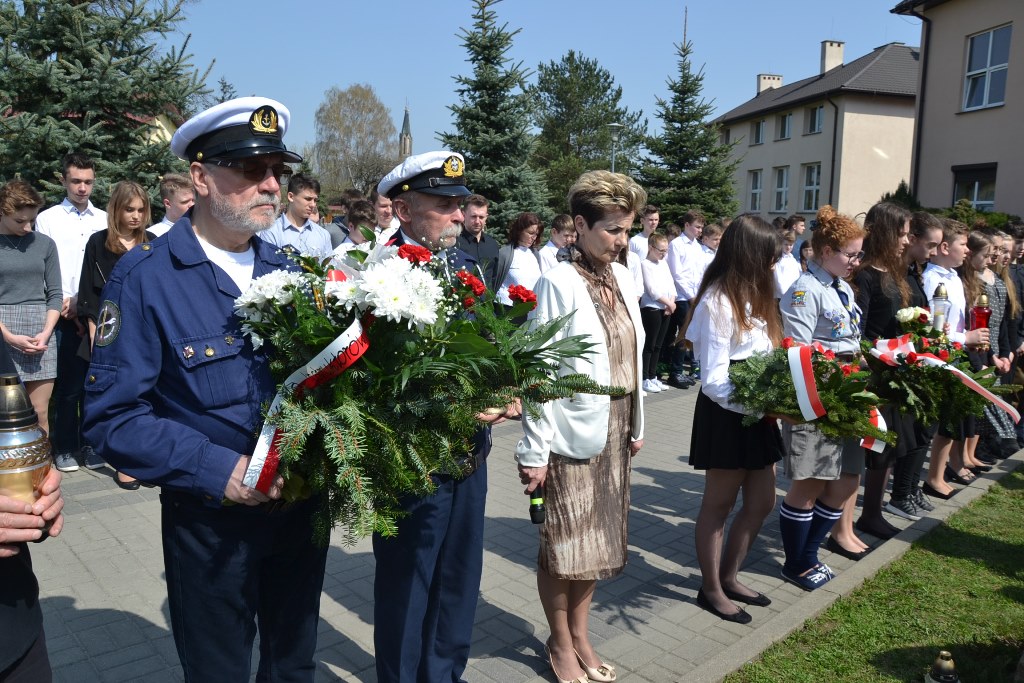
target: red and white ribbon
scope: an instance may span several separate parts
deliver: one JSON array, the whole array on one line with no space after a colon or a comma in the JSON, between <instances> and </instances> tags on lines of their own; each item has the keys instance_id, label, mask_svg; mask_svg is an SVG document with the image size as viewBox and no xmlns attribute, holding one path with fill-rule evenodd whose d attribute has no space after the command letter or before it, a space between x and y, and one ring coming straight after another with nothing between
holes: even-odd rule
<instances>
[{"instance_id":1,"label":"red and white ribbon","mask_svg":"<svg viewBox=\"0 0 1024 683\"><path fill-rule=\"evenodd\" d=\"M930 353L916 353L913 343L909 341L911 335L905 335L899 338L886 340L881 339L877 341L874 348L870 350L871 354L891 366L898 366L900 362L894 357L900 353L908 355L914 351L918 362L931 366L943 368L955 374L962 383L1010 415L1015 423L1020 421L1020 414L1015 408L960 370Z\"/></svg>"},{"instance_id":2,"label":"red and white ribbon","mask_svg":"<svg viewBox=\"0 0 1024 683\"><path fill-rule=\"evenodd\" d=\"M819 398L811 360L812 354L816 349L812 346L793 346L786 351L792 379L796 392L798 402L803 418L809 422L825 415L826 411Z\"/></svg>"},{"instance_id":3,"label":"red and white ribbon","mask_svg":"<svg viewBox=\"0 0 1024 683\"><path fill-rule=\"evenodd\" d=\"M280 456L278 448L281 435L280 430L271 424L270 418L278 413L284 398L317 387L339 376L362 356L369 346L369 340L358 318L340 335L305 365L293 372L285 381L273 400L268 411L268 418L262 429L255 449L243 479L243 484L267 494L276 475ZM345 276L338 271L330 271L328 279L343 280ZM334 273L340 273L334 277L330 278Z\"/></svg>"},{"instance_id":4,"label":"red and white ribbon","mask_svg":"<svg viewBox=\"0 0 1024 683\"><path fill-rule=\"evenodd\" d=\"M866 437L861 440L860 444L863 448L871 450L879 453L883 452L886 446L886 442L880 439L873 437ZM887 425L877 408L872 408L869 417L871 424L883 432L887 432Z\"/></svg>"}]
</instances>

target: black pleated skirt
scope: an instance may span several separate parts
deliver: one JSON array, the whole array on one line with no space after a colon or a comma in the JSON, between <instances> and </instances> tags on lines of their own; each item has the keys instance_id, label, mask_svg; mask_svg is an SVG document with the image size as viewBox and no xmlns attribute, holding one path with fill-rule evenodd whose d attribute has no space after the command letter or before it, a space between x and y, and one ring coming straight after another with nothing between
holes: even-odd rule
<instances>
[{"instance_id":1,"label":"black pleated skirt","mask_svg":"<svg viewBox=\"0 0 1024 683\"><path fill-rule=\"evenodd\" d=\"M771 465L782 459L784 450L781 434L776 419L765 418L748 427L742 425L743 415L724 408L712 400L701 391L696 401L691 439L689 464L695 469L736 469L759 470Z\"/></svg>"}]
</instances>

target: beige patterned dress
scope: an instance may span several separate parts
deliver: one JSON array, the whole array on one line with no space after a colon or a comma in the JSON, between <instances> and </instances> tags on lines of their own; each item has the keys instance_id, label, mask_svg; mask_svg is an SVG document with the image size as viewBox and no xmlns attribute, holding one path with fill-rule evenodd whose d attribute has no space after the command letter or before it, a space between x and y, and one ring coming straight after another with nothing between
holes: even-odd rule
<instances>
[{"instance_id":1,"label":"beige patterned dress","mask_svg":"<svg viewBox=\"0 0 1024 683\"><path fill-rule=\"evenodd\" d=\"M611 269L607 268L602 276L593 273L584 262L576 262L575 267L584 280L602 325L608 350L612 385L626 388L626 396L611 398L606 447L600 454L588 460L578 460L551 452L545 486L546 523L540 527L539 567L553 577L572 580L593 580L613 577L622 571L627 559L627 519L630 502L630 481L631 461L629 450L633 409L633 393L636 388L636 338L633 324Z\"/></svg>"}]
</instances>

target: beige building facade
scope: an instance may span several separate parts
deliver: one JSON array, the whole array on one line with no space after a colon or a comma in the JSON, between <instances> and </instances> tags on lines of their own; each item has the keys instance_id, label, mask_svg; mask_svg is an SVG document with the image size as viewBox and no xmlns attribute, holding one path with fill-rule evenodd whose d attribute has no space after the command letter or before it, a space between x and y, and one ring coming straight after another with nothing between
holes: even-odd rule
<instances>
[{"instance_id":1,"label":"beige building facade","mask_svg":"<svg viewBox=\"0 0 1024 683\"><path fill-rule=\"evenodd\" d=\"M732 155L738 162L732 181L741 211L757 212L770 220L779 215L802 214L811 219L821 205L830 204L851 215L865 212L886 192L895 190L900 181L910 177L913 134L914 100L917 77L917 49L897 43L886 45L848 64L843 63L843 43L836 41L823 41L820 74L785 86L780 75L760 74L757 78L758 95L718 119L724 141L735 143Z\"/></svg>"},{"instance_id":2,"label":"beige building facade","mask_svg":"<svg viewBox=\"0 0 1024 683\"><path fill-rule=\"evenodd\" d=\"M948 207L960 199L969 199L976 208L1024 216L1024 33L1024 3L1020 0L910 0L900 3L892 12L922 18L922 63L916 117L911 188L920 202L927 207Z\"/></svg>"}]
</instances>

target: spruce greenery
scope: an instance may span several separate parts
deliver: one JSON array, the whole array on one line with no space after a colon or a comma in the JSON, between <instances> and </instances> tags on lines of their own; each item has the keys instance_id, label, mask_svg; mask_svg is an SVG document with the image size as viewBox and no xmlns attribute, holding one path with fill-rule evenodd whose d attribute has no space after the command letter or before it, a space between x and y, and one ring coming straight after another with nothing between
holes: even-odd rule
<instances>
[{"instance_id":1,"label":"spruce greenery","mask_svg":"<svg viewBox=\"0 0 1024 683\"><path fill-rule=\"evenodd\" d=\"M100 0L92 2L69 0L0 0L0 181L19 176L44 190L49 200L58 202L65 192L58 179L61 157L72 151L81 151L97 161L97 184L92 200L100 207L106 204L109 186L120 180L133 180L150 189L154 198L160 175L184 169L184 165L171 154L167 140L156 135L155 121L164 116L174 127L189 116L191 106L205 96L204 77L191 66L186 39L181 47L162 52L156 47L183 22L182 0L147 2L140 0Z\"/></svg>"},{"instance_id":2,"label":"spruce greenery","mask_svg":"<svg viewBox=\"0 0 1024 683\"><path fill-rule=\"evenodd\" d=\"M441 134L440 139L445 147L465 156L467 184L472 191L490 200L488 233L505 243L508 225L522 212L530 211L539 213L544 221L550 220L552 213L546 207L546 191L541 174L527 164L533 149L534 139L530 131L530 105L525 90L526 72L520 63L511 64L507 54L519 30L509 30L506 24L498 26L494 6L501 0L474 0L473 30L462 29L463 44L469 53L469 62L474 66L472 75L455 77L460 102L449 107L454 115L455 132Z\"/></svg>"},{"instance_id":3,"label":"spruce greenery","mask_svg":"<svg viewBox=\"0 0 1024 683\"><path fill-rule=\"evenodd\" d=\"M667 83L671 94L668 99L658 98L655 116L664 124L661 135L649 138L646 145L649 152L647 162L641 171L641 182L648 191L651 203L659 207L663 222L680 220L687 210L701 209L709 221L734 215L737 208L732 185L732 174L738 162L728 159L733 145L719 143L719 126L707 121L713 110L712 104L702 99L701 94L704 75L702 70L694 70L691 65L692 43L677 44L678 76Z\"/></svg>"}]
</instances>

